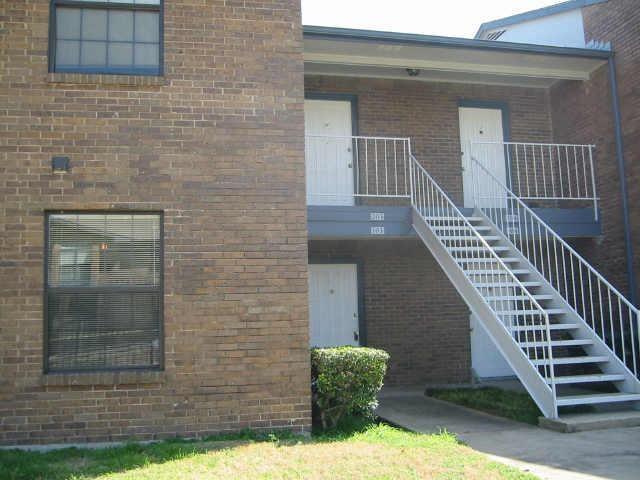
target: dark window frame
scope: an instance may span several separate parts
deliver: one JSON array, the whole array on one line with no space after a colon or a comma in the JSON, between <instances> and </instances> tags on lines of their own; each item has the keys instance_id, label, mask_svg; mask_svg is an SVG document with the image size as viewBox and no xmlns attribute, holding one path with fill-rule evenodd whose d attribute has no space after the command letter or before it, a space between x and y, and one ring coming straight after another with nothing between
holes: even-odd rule
<instances>
[{"instance_id":1,"label":"dark window frame","mask_svg":"<svg viewBox=\"0 0 640 480\"><path fill-rule=\"evenodd\" d=\"M160 0L158 5L110 2L90 2L71 0L50 0L48 51L48 72L53 73L99 74L118 75L143 76L164 76L164 0ZM121 10L158 12L159 34L158 70L153 72L126 67L82 68L76 68L62 69L56 68L55 56L56 52L57 23L56 14L58 7L63 7L104 10Z\"/></svg>"},{"instance_id":2,"label":"dark window frame","mask_svg":"<svg viewBox=\"0 0 640 480\"><path fill-rule=\"evenodd\" d=\"M75 374L88 374L98 372L143 371L163 371L165 367L165 339L164 314L164 211L92 210L49 210L44 212L44 242L43 309L43 373L56 375ZM85 369L50 370L48 363L49 357L49 337L48 333L49 311L48 299L50 290L49 284L49 221L51 216L61 214L90 214L115 215L119 214L134 215L150 215L159 217L159 252L160 260L159 283L158 287L134 286L88 287L55 287L56 291L72 291L76 292L85 289L109 291L115 292L122 291L157 291L159 296L158 308L159 332L159 360L158 365L154 365L135 367L112 367Z\"/></svg>"}]
</instances>

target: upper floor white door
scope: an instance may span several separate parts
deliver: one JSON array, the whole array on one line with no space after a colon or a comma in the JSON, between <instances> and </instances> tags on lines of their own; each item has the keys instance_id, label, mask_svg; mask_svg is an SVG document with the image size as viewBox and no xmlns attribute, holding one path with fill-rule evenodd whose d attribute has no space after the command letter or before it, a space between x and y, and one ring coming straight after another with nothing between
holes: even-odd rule
<instances>
[{"instance_id":1,"label":"upper floor white door","mask_svg":"<svg viewBox=\"0 0 640 480\"><path fill-rule=\"evenodd\" d=\"M354 185L351 105L350 101L306 99L305 104L305 128L306 142L305 149L306 171L307 205L354 205Z\"/></svg>"},{"instance_id":2,"label":"upper floor white door","mask_svg":"<svg viewBox=\"0 0 640 480\"><path fill-rule=\"evenodd\" d=\"M474 207L474 196L476 196L480 206L502 208L507 205L503 190L496 188L496 183L481 169L473 167L471 160L472 156L482 164L501 184L506 185L506 169L504 147L502 143L504 139L502 117L502 110L489 108L479 108L459 107L459 114L461 154L462 159L464 207ZM498 142L479 144L473 142Z\"/></svg>"}]
</instances>

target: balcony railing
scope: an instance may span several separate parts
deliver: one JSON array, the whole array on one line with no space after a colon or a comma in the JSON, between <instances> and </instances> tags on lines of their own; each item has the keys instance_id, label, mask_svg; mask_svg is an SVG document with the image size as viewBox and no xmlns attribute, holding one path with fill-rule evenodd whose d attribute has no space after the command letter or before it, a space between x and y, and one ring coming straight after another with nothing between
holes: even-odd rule
<instances>
[{"instance_id":1,"label":"balcony railing","mask_svg":"<svg viewBox=\"0 0 640 480\"><path fill-rule=\"evenodd\" d=\"M377 204L384 202L390 204L407 203L411 195L410 161L411 155L411 143L409 138L400 137L337 136L305 135L307 205L352 205L356 203ZM592 145L525 143L509 142L474 142L471 146L471 157L499 179L524 202L533 207L554 207L575 208L583 206L593 207L595 219L599 219ZM473 190L473 198L481 204L488 202L492 208L507 201L483 194L483 186L490 181L483 178L484 172L470 164L464 180L464 192Z\"/></svg>"},{"instance_id":2,"label":"balcony railing","mask_svg":"<svg viewBox=\"0 0 640 480\"><path fill-rule=\"evenodd\" d=\"M306 168L307 203L311 205L353 205L356 198L408 199L410 195L409 162L411 151L409 138L384 137L307 135L305 148Z\"/></svg>"},{"instance_id":3,"label":"balcony railing","mask_svg":"<svg viewBox=\"0 0 640 480\"><path fill-rule=\"evenodd\" d=\"M473 142L471 156L488 171L497 176L504 172L504 184L519 198L530 206L551 207L578 207L582 205L593 206L595 219L598 220L598 198L596 191L595 171L593 157L594 145L533 143L507 142ZM490 181L483 177L482 170L474 169L474 181L478 186ZM476 197L482 204L482 195L476 192Z\"/></svg>"}]
</instances>

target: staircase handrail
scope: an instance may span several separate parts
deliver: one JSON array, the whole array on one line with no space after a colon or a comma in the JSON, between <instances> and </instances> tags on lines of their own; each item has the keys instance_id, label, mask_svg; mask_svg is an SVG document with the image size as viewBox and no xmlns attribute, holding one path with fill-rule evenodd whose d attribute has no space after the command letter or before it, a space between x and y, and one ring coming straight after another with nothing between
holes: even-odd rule
<instances>
[{"instance_id":1,"label":"staircase handrail","mask_svg":"<svg viewBox=\"0 0 640 480\"><path fill-rule=\"evenodd\" d=\"M505 274L510 277L524 295L544 320L544 327L546 335L547 351L547 358L549 365L549 388L552 392L554 406L556 402L556 390L549 315L546 311L495 251L491 246L460 210L446 193L421 164L417 160L414 155L410 154L411 165L422 175L447 203L447 206L472 233L476 239L502 268L501 274ZM421 211L421 202L419 201L420 189L412 169L411 174L411 206L429 225L426 215ZM470 282L479 293L488 307L497 314L494 308L487 302L482 293L463 269L461 269ZM443 241L436 235L439 241L446 247ZM541 373L536 369L537 374L542 377ZM499 321L507 331L507 327Z\"/></svg>"},{"instance_id":2,"label":"staircase handrail","mask_svg":"<svg viewBox=\"0 0 640 480\"><path fill-rule=\"evenodd\" d=\"M619 304L623 304L627 308L630 313L630 317L635 316L636 323L640 323L640 310L636 307L617 289L572 247L545 222L521 199L510 189L505 185L489 170L479 161L472 155L471 160L473 165L481 169L496 185L502 189L510 201L515 201L521 209L525 211L531 218L536 220L538 229L540 228L544 229L545 233L558 242L561 246L571 257L576 259L581 268L585 268L590 273L602 284L607 288L608 292L607 294L609 306L611 309L611 293ZM633 328L631 331L631 344L633 349L632 353L633 369L629 368L624 350L622 358L607 342L603 326L602 335L591 325L587 322L583 310L583 316L578 311L577 306L572 303L568 297L566 288L563 294L560 288L556 289L575 313L582 318L589 327L604 341L607 346L625 365L637 378L640 373L636 361L636 343L640 338L640 330L638 330L634 342L633 335ZM553 279L547 278L547 275L533 262L531 262L536 269L554 286ZM476 207L484 211L495 207L484 207L479 204L477 196L473 196L476 203ZM525 258L529 258L527 254L513 242L512 242ZM502 231L509 239L510 233ZM604 307L601 305L599 310L601 315ZM493 222L501 231L503 230L500 226ZM575 276L570 279L575 282ZM580 286L584 290L584 284ZM622 345L624 348L624 341Z\"/></svg>"}]
</instances>

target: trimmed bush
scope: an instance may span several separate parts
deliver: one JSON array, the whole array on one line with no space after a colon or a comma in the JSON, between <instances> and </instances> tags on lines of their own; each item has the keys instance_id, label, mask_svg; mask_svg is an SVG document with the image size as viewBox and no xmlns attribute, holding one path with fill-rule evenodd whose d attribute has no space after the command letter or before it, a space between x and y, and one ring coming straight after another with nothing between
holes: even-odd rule
<instances>
[{"instance_id":1,"label":"trimmed bush","mask_svg":"<svg viewBox=\"0 0 640 480\"><path fill-rule=\"evenodd\" d=\"M316 348L311 350L312 383L314 416L319 419L324 429L336 427L345 416L352 415L372 416L377 404L376 396L383 384L383 379L386 372L389 355L384 351L371 348L346 346L334 348Z\"/></svg>"}]
</instances>

